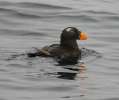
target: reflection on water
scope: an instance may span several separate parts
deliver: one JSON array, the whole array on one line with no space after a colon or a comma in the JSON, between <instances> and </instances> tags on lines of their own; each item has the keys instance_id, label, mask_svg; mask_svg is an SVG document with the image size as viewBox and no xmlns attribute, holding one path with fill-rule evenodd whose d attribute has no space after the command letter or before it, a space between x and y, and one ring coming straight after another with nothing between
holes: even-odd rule
<instances>
[{"instance_id":1,"label":"reflection on water","mask_svg":"<svg viewBox=\"0 0 119 100\"><path fill-rule=\"evenodd\" d=\"M84 63L82 64L83 63L72 66L66 66L62 68L67 69L72 71L69 72L57 72L58 76L59 74L58 78L70 80L77 80L78 79L79 80L80 78L80 86L79 84L80 88L80 93L79 94L81 95L70 96L64 97L67 98L78 97L80 97L78 96L83 97L87 95L87 90L85 84L83 84L83 81L88 78L87 74L86 73L86 69L87 69L85 64Z\"/></svg>"},{"instance_id":2,"label":"reflection on water","mask_svg":"<svg viewBox=\"0 0 119 100\"><path fill-rule=\"evenodd\" d=\"M64 69L72 70L70 72L57 72L58 75L58 78L61 78L61 79L69 79L69 80L75 80L75 78L77 77L77 74L79 74L79 75L83 74L86 69L85 65L82 64L78 64L78 66L77 65L74 65L69 67L69 66L67 67L67 66L63 67ZM80 77L80 78L84 78L84 77ZM72 71L72 72L71 72ZM74 71L75 71L75 72Z\"/></svg>"},{"instance_id":3,"label":"reflection on water","mask_svg":"<svg viewBox=\"0 0 119 100\"><path fill-rule=\"evenodd\" d=\"M77 73L64 72L57 72L58 76L59 74L58 78L67 79L74 80L77 74Z\"/></svg>"}]
</instances>

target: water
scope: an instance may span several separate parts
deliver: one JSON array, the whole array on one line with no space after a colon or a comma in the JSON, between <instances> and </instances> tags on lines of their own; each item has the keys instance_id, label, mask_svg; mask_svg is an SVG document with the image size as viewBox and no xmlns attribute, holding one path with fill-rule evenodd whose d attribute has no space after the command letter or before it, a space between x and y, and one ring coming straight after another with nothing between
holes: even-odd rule
<instances>
[{"instance_id":1,"label":"water","mask_svg":"<svg viewBox=\"0 0 119 100\"><path fill-rule=\"evenodd\" d=\"M119 16L119 10L118 8L119 4L119 0L4 0L0 0L0 63L0 100L119 100L119 82L118 78L119 72L119 33L118 35L119 27L119 22L118 24ZM90 56L83 59L84 65L79 69L79 65L71 66L57 66L57 63L53 59L45 58L35 58L19 57L12 60L7 59L10 55L22 53L29 51L32 47L36 47L40 48L46 45L54 43L58 43L61 30L69 26L73 26L78 28L83 31L88 33L89 37L88 41L82 41L78 42L79 46L94 50L101 53L102 57L100 59Z\"/></svg>"}]
</instances>

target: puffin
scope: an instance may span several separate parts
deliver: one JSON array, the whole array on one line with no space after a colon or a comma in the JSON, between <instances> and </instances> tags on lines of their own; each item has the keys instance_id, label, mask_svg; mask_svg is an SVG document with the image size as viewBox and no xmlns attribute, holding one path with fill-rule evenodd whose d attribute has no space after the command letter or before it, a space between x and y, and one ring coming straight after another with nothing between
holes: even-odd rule
<instances>
[{"instance_id":1,"label":"puffin","mask_svg":"<svg viewBox=\"0 0 119 100\"><path fill-rule=\"evenodd\" d=\"M58 44L52 44L48 46L44 46L43 48L35 50L37 51L33 53L27 53L28 57L34 57L38 56L45 57L51 57L55 59L59 64L77 64L79 59L81 59L81 51L77 43L77 40L87 40L88 37L87 34L81 31L74 27L68 27L62 30L64 31L61 32L60 39L60 43Z\"/></svg>"}]
</instances>

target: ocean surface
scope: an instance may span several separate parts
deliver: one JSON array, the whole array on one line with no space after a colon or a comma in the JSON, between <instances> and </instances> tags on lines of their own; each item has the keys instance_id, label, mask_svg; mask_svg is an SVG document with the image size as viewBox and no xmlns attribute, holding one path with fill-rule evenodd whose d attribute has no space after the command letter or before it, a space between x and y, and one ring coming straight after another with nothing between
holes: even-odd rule
<instances>
[{"instance_id":1,"label":"ocean surface","mask_svg":"<svg viewBox=\"0 0 119 100\"><path fill-rule=\"evenodd\" d=\"M0 100L119 100L119 0L0 0ZM30 51L34 48L40 48L46 45L55 43L59 43L59 37L62 30L69 26L73 26L87 33L89 37L89 39L85 41L77 41L80 48L84 47L87 49L97 52L98 53L93 55L88 52L87 57L85 57L76 65L58 66L54 60L50 58L43 58L39 57L33 58L29 58L25 56L16 57L16 58L10 56L18 54L26 53ZM101 55L99 58L99 54Z\"/></svg>"}]
</instances>

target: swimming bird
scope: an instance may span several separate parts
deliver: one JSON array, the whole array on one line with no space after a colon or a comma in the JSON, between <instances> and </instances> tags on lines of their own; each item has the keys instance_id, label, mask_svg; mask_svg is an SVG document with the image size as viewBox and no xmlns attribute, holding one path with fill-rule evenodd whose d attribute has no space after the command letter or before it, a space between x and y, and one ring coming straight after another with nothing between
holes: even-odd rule
<instances>
[{"instance_id":1,"label":"swimming bird","mask_svg":"<svg viewBox=\"0 0 119 100\"><path fill-rule=\"evenodd\" d=\"M29 53L27 54L29 58L30 57L34 57L38 56L47 57L51 57L55 58L58 63L61 64L76 64L81 57L81 51L79 47L78 48L77 40L87 40L88 37L86 33L83 32L78 30L77 28L73 27L68 27L66 28L65 28L62 32L60 36L60 43L58 44L53 44L49 46L46 46L40 49L37 49L37 52L33 53Z\"/></svg>"}]
</instances>

